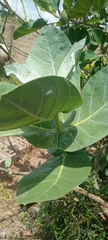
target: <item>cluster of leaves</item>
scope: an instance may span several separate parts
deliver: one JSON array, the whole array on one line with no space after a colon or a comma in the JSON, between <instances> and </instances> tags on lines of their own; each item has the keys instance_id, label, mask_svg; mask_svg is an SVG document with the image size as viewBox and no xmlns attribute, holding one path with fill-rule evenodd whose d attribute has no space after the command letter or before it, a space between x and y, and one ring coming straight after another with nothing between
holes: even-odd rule
<instances>
[{"instance_id":1,"label":"cluster of leaves","mask_svg":"<svg viewBox=\"0 0 108 240\"><path fill-rule=\"evenodd\" d=\"M56 0L55 1L45 0L39 1L33 0L41 9L49 12L58 17L59 15L59 21L54 22L56 26L47 26L47 21L41 18L35 21L31 21L24 24L13 33L15 39L30 33L44 27L36 40L28 58L25 64L17 63L12 64L5 67L7 75L14 74L23 83L19 86L4 83L0 83L0 93L1 97L0 102L0 136L21 135L26 138L29 142L38 147L47 148L53 157L33 172L21 179L17 192L17 201L24 204L39 201L51 200L62 196L78 185L85 181L90 171L90 159L87 154L83 149L99 140L107 135L108 115L108 93L107 95L108 83L107 78L108 72L106 48L107 36L107 25L106 21L107 17L107 1L101 1L98 6L95 0L63 1L63 11L60 13L59 5L60 1ZM82 78L82 83L80 86L80 75ZM99 55L97 53L99 46Z\"/></svg>"}]
</instances>

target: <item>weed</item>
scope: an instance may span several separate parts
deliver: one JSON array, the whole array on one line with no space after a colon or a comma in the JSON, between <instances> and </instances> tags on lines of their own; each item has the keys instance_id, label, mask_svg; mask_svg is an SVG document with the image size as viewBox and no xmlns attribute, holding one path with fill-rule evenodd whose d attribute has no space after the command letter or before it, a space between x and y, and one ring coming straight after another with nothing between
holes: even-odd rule
<instances>
[{"instance_id":1,"label":"weed","mask_svg":"<svg viewBox=\"0 0 108 240\"><path fill-rule=\"evenodd\" d=\"M38 220L39 233L38 236L43 240L47 240L45 239L52 240L76 240L74 239L82 240L103 239L107 239L107 231L108 233L107 219L105 222L100 216L101 209L94 203L86 197L84 197L75 193L70 192L70 193L65 196L64 197L57 200L53 201L46 202L41 204L40 209Z\"/></svg>"},{"instance_id":2,"label":"weed","mask_svg":"<svg viewBox=\"0 0 108 240\"><path fill-rule=\"evenodd\" d=\"M8 190L7 189L7 184L5 183L1 183L0 186L0 191L2 192L3 198L4 200L9 198L10 195Z\"/></svg>"}]
</instances>

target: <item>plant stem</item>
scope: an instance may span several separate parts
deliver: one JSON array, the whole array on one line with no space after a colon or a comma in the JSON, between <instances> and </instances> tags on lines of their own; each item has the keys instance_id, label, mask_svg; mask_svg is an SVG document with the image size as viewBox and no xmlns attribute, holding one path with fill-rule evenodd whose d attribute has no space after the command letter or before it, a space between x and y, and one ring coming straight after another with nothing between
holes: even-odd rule
<instances>
[{"instance_id":1,"label":"plant stem","mask_svg":"<svg viewBox=\"0 0 108 240\"><path fill-rule=\"evenodd\" d=\"M24 2L25 1L21 0L20 1L22 5L23 11L25 16L25 20L28 21L29 21L26 11L25 7Z\"/></svg>"},{"instance_id":2,"label":"plant stem","mask_svg":"<svg viewBox=\"0 0 108 240\"><path fill-rule=\"evenodd\" d=\"M59 117L59 112L55 117L56 124L57 128L57 131L60 132L62 131L62 128Z\"/></svg>"}]
</instances>

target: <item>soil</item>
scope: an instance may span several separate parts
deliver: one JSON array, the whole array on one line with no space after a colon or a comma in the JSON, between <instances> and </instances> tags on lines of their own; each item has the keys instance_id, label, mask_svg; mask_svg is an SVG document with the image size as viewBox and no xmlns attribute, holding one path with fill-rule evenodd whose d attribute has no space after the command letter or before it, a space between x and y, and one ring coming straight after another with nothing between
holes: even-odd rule
<instances>
[{"instance_id":1,"label":"soil","mask_svg":"<svg viewBox=\"0 0 108 240\"><path fill-rule=\"evenodd\" d=\"M38 229L36 225L36 218L38 214L39 210L39 203L37 203L28 209L25 207L18 206L16 203L16 191L17 185L22 176L20 175L10 175L6 173L2 172L0 172L0 202L1 200L0 209L0 239L12 240L16 240L17 239L21 240L30 239L28 240L36 239L36 233ZM19 159L18 160L12 167L11 165L11 169L16 171L19 172L28 172L30 168L32 170L37 167L48 159L50 156L47 151L42 149L36 148L33 147L30 153L23 156L23 158L24 162ZM31 218L28 218L28 215L30 211L31 213Z\"/></svg>"}]
</instances>

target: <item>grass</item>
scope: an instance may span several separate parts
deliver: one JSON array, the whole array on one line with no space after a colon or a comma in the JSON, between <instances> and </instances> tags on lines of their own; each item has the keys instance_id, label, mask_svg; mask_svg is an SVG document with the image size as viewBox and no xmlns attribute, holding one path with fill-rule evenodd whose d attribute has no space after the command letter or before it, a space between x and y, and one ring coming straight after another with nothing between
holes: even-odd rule
<instances>
[{"instance_id":1,"label":"grass","mask_svg":"<svg viewBox=\"0 0 108 240\"><path fill-rule=\"evenodd\" d=\"M34 211L35 207L30 207L29 210L22 215L21 219L26 228L30 229L33 235L33 239L40 240L67 240L101 240L108 239L108 219L102 211L101 207L96 203L86 197L74 192L71 192L59 199L45 202L40 204L40 209L39 213L35 216ZM100 192L96 190L95 193L100 196L102 195L105 199L105 192L100 194ZM108 185L108 179L107 182ZM92 193L92 188L91 191Z\"/></svg>"},{"instance_id":2,"label":"grass","mask_svg":"<svg viewBox=\"0 0 108 240\"><path fill-rule=\"evenodd\" d=\"M38 219L39 232L38 235L41 240L46 240L44 239L53 240L78 240L82 239L86 240L101 239L108 239L108 223L107 218L103 219L100 214L101 210L98 205L94 203L86 197L81 196L77 194L75 194L71 192L62 198L55 201L46 202L41 204L40 211Z\"/></svg>"},{"instance_id":3,"label":"grass","mask_svg":"<svg viewBox=\"0 0 108 240\"><path fill-rule=\"evenodd\" d=\"M2 199L0 200L5 200L9 198L10 194L8 190L7 191L7 187L6 183L2 183L2 185L0 182L0 191L2 194Z\"/></svg>"}]
</instances>

